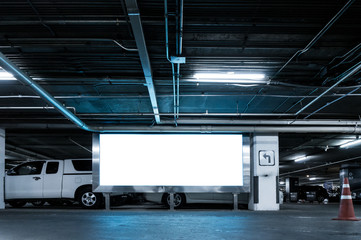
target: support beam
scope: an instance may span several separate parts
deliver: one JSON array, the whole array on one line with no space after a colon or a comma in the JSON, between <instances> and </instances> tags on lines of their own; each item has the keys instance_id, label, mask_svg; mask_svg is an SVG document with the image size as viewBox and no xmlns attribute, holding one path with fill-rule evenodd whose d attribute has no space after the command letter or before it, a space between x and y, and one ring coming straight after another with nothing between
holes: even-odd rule
<instances>
[{"instance_id":1,"label":"support beam","mask_svg":"<svg viewBox=\"0 0 361 240\"><path fill-rule=\"evenodd\" d=\"M104 198L105 202L105 210L108 210L109 212L110 208L110 193L103 193Z\"/></svg>"},{"instance_id":2,"label":"support beam","mask_svg":"<svg viewBox=\"0 0 361 240\"><path fill-rule=\"evenodd\" d=\"M4 187L5 161L5 131L4 129L0 129L0 209L4 209L5 208L4 195Z\"/></svg>"},{"instance_id":3,"label":"support beam","mask_svg":"<svg viewBox=\"0 0 361 240\"><path fill-rule=\"evenodd\" d=\"M170 197L169 207L170 211L174 211L175 207L174 204L175 206L174 201L174 194L175 193L171 192L169 193Z\"/></svg>"},{"instance_id":4,"label":"support beam","mask_svg":"<svg viewBox=\"0 0 361 240\"><path fill-rule=\"evenodd\" d=\"M144 74L146 82L146 86L147 86L156 123L158 124L160 123L160 119L158 106L156 97L156 93L153 81L152 70L144 36L140 15L138 6L136 0L126 0L126 5L130 21L135 39L140 59Z\"/></svg>"},{"instance_id":5,"label":"support beam","mask_svg":"<svg viewBox=\"0 0 361 240\"><path fill-rule=\"evenodd\" d=\"M233 193L233 210L236 211L238 210L238 193Z\"/></svg>"}]
</instances>

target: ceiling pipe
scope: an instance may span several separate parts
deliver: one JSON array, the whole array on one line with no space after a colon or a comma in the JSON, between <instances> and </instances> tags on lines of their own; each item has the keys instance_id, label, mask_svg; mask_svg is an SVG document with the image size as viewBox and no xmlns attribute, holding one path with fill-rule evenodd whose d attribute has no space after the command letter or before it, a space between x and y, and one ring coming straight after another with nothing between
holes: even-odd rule
<instances>
[{"instance_id":1,"label":"ceiling pipe","mask_svg":"<svg viewBox=\"0 0 361 240\"><path fill-rule=\"evenodd\" d=\"M50 157L45 155L34 152L17 146L11 145L13 144L6 143L6 150L10 150L14 152L22 152L22 154L28 154L25 156L34 157L35 157L39 159L50 159Z\"/></svg>"},{"instance_id":2,"label":"ceiling pipe","mask_svg":"<svg viewBox=\"0 0 361 240\"><path fill-rule=\"evenodd\" d=\"M63 96L65 95L52 96L57 99L99 99L108 98L112 99L125 98L149 98L149 95L141 95L137 94L135 95L100 95L102 96L94 95L69 95ZM235 97L254 96L254 94L227 94L229 95L221 94L181 94L180 97ZM292 95L292 96L276 94L263 94L262 97L286 98L315 98L318 96L314 96ZM23 98L25 99L29 98L30 99L38 99L41 97L37 95L1 95L0 99L15 99L13 98L19 99ZM160 98L164 97L165 98L169 97L173 97L173 95L167 94L158 94L157 97ZM361 97L361 93L352 94L346 93L348 97ZM341 97L346 94L331 94L324 97ZM361 86L357 86L357 88L361 87Z\"/></svg>"},{"instance_id":3,"label":"ceiling pipe","mask_svg":"<svg viewBox=\"0 0 361 240\"><path fill-rule=\"evenodd\" d=\"M166 56L167 60L171 63L172 71L172 76L173 94L173 104L174 118L174 122L177 127L177 114L176 116L177 110L176 92L175 75L175 70L174 63L171 62L169 55L169 34L168 15L168 5L167 0L164 0L164 9L165 25L165 29L166 47Z\"/></svg>"},{"instance_id":4,"label":"ceiling pipe","mask_svg":"<svg viewBox=\"0 0 361 240\"><path fill-rule=\"evenodd\" d=\"M12 107L0 107L0 110L53 110L56 108L54 107L47 107L49 106L41 107L16 107L10 106ZM76 114L76 110L75 107L65 107L66 109L70 109L72 110L74 114Z\"/></svg>"},{"instance_id":5,"label":"ceiling pipe","mask_svg":"<svg viewBox=\"0 0 361 240\"><path fill-rule=\"evenodd\" d=\"M326 133L349 134L361 134L361 129L356 126L283 126L258 126L214 126L210 125L192 126L179 126L177 127L164 125L146 126L118 126L95 126L91 128L91 132L108 133L239 133L252 133L256 132L265 133ZM0 125L2 127L9 129L69 129L73 128L73 125L65 124L50 124L28 123L5 123Z\"/></svg>"},{"instance_id":6,"label":"ceiling pipe","mask_svg":"<svg viewBox=\"0 0 361 240\"><path fill-rule=\"evenodd\" d=\"M327 93L338 85L345 80L351 76L357 73L361 68L361 62L360 62L356 64L354 68L345 75L338 81L333 85L326 90L324 92L314 99L312 101L302 108L297 112L296 111L295 115L299 115L301 113L310 106L318 100Z\"/></svg>"},{"instance_id":7,"label":"ceiling pipe","mask_svg":"<svg viewBox=\"0 0 361 240\"><path fill-rule=\"evenodd\" d=\"M25 85L30 87L31 89L45 100L51 105L55 108L68 119L75 124L81 128L87 131L94 131L85 124L85 123L76 116L65 107L57 100L39 85L32 80L32 79L23 72L4 55L0 51L0 64L3 69L12 74L14 77Z\"/></svg>"},{"instance_id":8,"label":"ceiling pipe","mask_svg":"<svg viewBox=\"0 0 361 240\"><path fill-rule=\"evenodd\" d=\"M91 150L77 142L70 137L69 138L68 137L69 141L73 143L83 149L90 153L92 153L92 150Z\"/></svg>"},{"instance_id":9,"label":"ceiling pipe","mask_svg":"<svg viewBox=\"0 0 361 240\"><path fill-rule=\"evenodd\" d=\"M116 19L116 17L114 17L114 19L105 20L95 19L97 20L79 19L74 19L54 20L45 20L42 22L48 25L102 25L106 24L110 25L125 24L127 23L127 21L122 19ZM27 26L32 25L39 25L41 21L35 20L9 20L5 21L0 21L0 25L12 26L23 25ZM150 21L150 23L154 23L156 24L159 22L155 21Z\"/></svg>"},{"instance_id":10,"label":"ceiling pipe","mask_svg":"<svg viewBox=\"0 0 361 240\"><path fill-rule=\"evenodd\" d=\"M324 164L311 167L309 167L293 171L284 173L281 173L280 176L285 176L296 173L308 171L319 168L321 168L325 167L339 164L350 161L357 160L361 158L360 156L356 156L358 157L354 157L338 161Z\"/></svg>"},{"instance_id":11,"label":"ceiling pipe","mask_svg":"<svg viewBox=\"0 0 361 240\"><path fill-rule=\"evenodd\" d=\"M125 16L121 15L109 15L105 17L108 19L84 19L79 19L83 16L78 17L75 19L63 19L59 20L59 18L63 18L64 14L60 16L54 16L58 19L50 20L44 20L43 22L49 25L62 25L60 26L69 25L112 25L127 24L127 20L125 20ZM202 22L189 20L186 24L187 26L204 27L254 27L254 22L220 22L218 21L213 23L211 22ZM301 27L312 28L317 28L319 25L316 23L291 23L289 22L279 23L261 22L256 25L262 27L290 27L297 28ZM38 25L41 23L37 20L18 19L16 20L6 20L0 21L0 26L20 26ZM150 25L163 26L165 22L158 20L151 20L149 18L142 21L145 24ZM343 24L342 26L346 27L351 24ZM356 27L356 23L351 23L354 24Z\"/></svg>"},{"instance_id":12,"label":"ceiling pipe","mask_svg":"<svg viewBox=\"0 0 361 240\"><path fill-rule=\"evenodd\" d=\"M359 90L361 88L359 87L355 89L346 94L342 95L344 96L339 97L336 99L328 103L327 103L323 106L319 108L313 112L309 114L303 119L307 119L318 112L330 105L342 99Z\"/></svg>"},{"instance_id":13,"label":"ceiling pipe","mask_svg":"<svg viewBox=\"0 0 361 240\"><path fill-rule=\"evenodd\" d=\"M28 154L24 154L9 150L5 150L5 154L9 156L15 157L19 159L19 158L25 160L25 161L29 161L43 159L50 159L48 158L40 158L36 156L31 156L33 157L26 155Z\"/></svg>"},{"instance_id":14,"label":"ceiling pipe","mask_svg":"<svg viewBox=\"0 0 361 240\"><path fill-rule=\"evenodd\" d=\"M301 120L294 122L294 120L237 120L233 120L211 119L202 119L204 120L196 119L179 119L179 124L192 125L200 124L215 125L243 125L266 126L305 126L347 126L352 127L361 126L361 121L350 121L344 120L346 121L330 120ZM165 119L164 124L171 123Z\"/></svg>"},{"instance_id":15,"label":"ceiling pipe","mask_svg":"<svg viewBox=\"0 0 361 240\"><path fill-rule=\"evenodd\" d=\"M289 117L294 115L292 114L284 114L268 113L270 114L264 113L180 113L181 116L189 116L210 117L240 117L257 117L261 116L268 117ZM79 113L81 114L76 114L79 116L154 116L154 113ZM161 113L158 115L163 116L173 116L173 113Z\"/></svg>"},{"instance_id":16,"label":"ceiling pipe","mask_svg":"<svg viewBox=\"0 0 361 240\"><path fill-rule=\"evenodd\" d=\"M138 51L138 49L136 49L128 48L124 46L118 41L114 39L93 38L7 38L8 42L19 41L32 41L30 42L39 41L57 41L55 42L64 41L70 41L68 42L74 41L72 42L77 41L82 42L80 41L97 42L111 42L122 48L123 50L130 51Z\"/></svg>"},{"instance_id":17,"label":"ceiling pipe","mask_svg":"<svg viewBox=\"0 0 361 240\"><path fill-rule=\"evenodd\" d=\"M183 15L184 1L182 0L180 0L179 6L176 7L178 8L179 7L179 17L179 25L178 32L179 30L177 42L178 43L177 56L181 56L182 55L183 47ZM180 63L177 63L177 118L179 117L180 99Z\"/></svg>"},{"instance_id":18,"label":"ceiling pipe","mask_svg":"<svg viewBox=\"0 0 361 240\"><path fill-rule=\"evenodd\" d=\"M197 126L180 126L176 127L172 126L165 126L157 125L152 127L146 126L120 126L98 127L94 127L97 132L104 133L110 132L127 133L145 133L143 132L152 133L256 133L254 132L263 133L338 133L361 134L361 128L356 127L352 126L348 127L342 126L332 126L328 127L316 126L211 126L207 125Z\"/></svg>"},{"instance_id":19,"label":"ceiling pipe","mask_svg":"<svg viewBox=\"0 0 361 240\"><path fill-rule=\"evenodd\" d=\"M309 42L305 48L299 50L282 66L270 79L271 82L295 57L297 57L306 52L319 40L332 25L336 22L351 5L355 0L349 0L335 16L329 21L313 39Z\"/></svg>"}]
</instances>

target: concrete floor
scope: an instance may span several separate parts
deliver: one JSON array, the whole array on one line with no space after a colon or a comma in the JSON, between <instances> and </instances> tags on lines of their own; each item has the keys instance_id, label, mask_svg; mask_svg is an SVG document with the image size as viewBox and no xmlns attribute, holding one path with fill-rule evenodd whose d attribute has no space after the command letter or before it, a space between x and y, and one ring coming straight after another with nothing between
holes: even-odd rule
<instances>
[{"instance_id":1,"label":"concrete floor","mask_svg":"<svg viewBox=\"0 0 361 240\"><path fill-rule=\"evenodd\" d=\"M338 204L321 205L315 204L284 204L281 211L256 212L245 210L235 211L220 209L189 209L170 212L164 209L145 208L141 209L116 209L111 211L99 210L87 210L70 208L60 209L38 208L8 209L0 210L0 240L25 239L38 240L47 239L51 240L62 239L171 239L193 239L197 240L222 239L260 239L264 240L273 239L295 240L300 239L325 239L329 240L350 239L361 239L361 222L335 221L330 219L338 215ZM361 205L355 205L356 216L361 217Z\"/></svg>"}]
</instances>

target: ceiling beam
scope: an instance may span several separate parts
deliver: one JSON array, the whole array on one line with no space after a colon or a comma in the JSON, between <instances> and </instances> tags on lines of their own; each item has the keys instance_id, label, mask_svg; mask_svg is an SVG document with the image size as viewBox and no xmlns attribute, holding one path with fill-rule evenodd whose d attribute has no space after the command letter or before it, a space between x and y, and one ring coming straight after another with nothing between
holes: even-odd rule
<instances>
[{"instance_id":1,"label":"ceiling beam","mask_svg":"<svg viewBox=\"0 0 361 240\"><path fill-rule=\"evenodd\" d=\"M126 0L126 4L129 17L135 39L140 59L144 74L146 82L146 86L147 86L156 123L158 124L160 123L160 119L158 106L156 97L156 93L153 81L152 70L149 55L147 49L143 30L140 15L138 6L136 0Z\"/></svg>"},{"instance_id":2,"label":"ceiling beam","mask_svg":"<svg viewBox=\"0 0 361 240\"><path fill-rule=\"evenodd\" d=\"M29 158L42 159L50 159L50 157L45 155L34 152L17 146L6 143L6 151L8 151L15 154L15 153L19 155L20 154Z\"/></svg>"}]
</instances>

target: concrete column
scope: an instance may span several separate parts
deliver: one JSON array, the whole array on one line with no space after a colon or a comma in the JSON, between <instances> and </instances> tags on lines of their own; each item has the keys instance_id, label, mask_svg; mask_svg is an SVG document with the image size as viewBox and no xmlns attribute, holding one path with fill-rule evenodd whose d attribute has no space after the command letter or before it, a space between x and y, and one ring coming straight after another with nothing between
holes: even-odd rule
<instances>
[{"instance_id":1,"label":"concrete column","mask_svg":"<svg viewBox=\"0 0 361 240\"><path fill-rule=\"evenodd\" d=\"M0 128L0 209L4 209L5 208L4 197L4 186L5 168L5 130Z\"/></svg>"},{"instance_id":2,"label":"concrete column","mask_svg":"<svg viewBox=\"0 0 361 240\"><path fill-rule=\"evenodd\" d=\"M299 178L293 178L289 177L285 179L285 183L286 197L286 201L289 202L293 201L297 201L297 197L296 199L291 199L291 193L295 194L296 192L297 194L299 183Z\"/></svg>"},{"instance_id":3,"label":"concrete column","mask_svg":"<svg viewBox=\"0 0 361 240\"><path fill-rule=\"evenodd\" d=\"M278 134L268 134L254 133L251 139L251 189L249 205L249 209L257 211L260 210L279 210L279 170L279 157Z\"/></svg>"}]
</instances>

